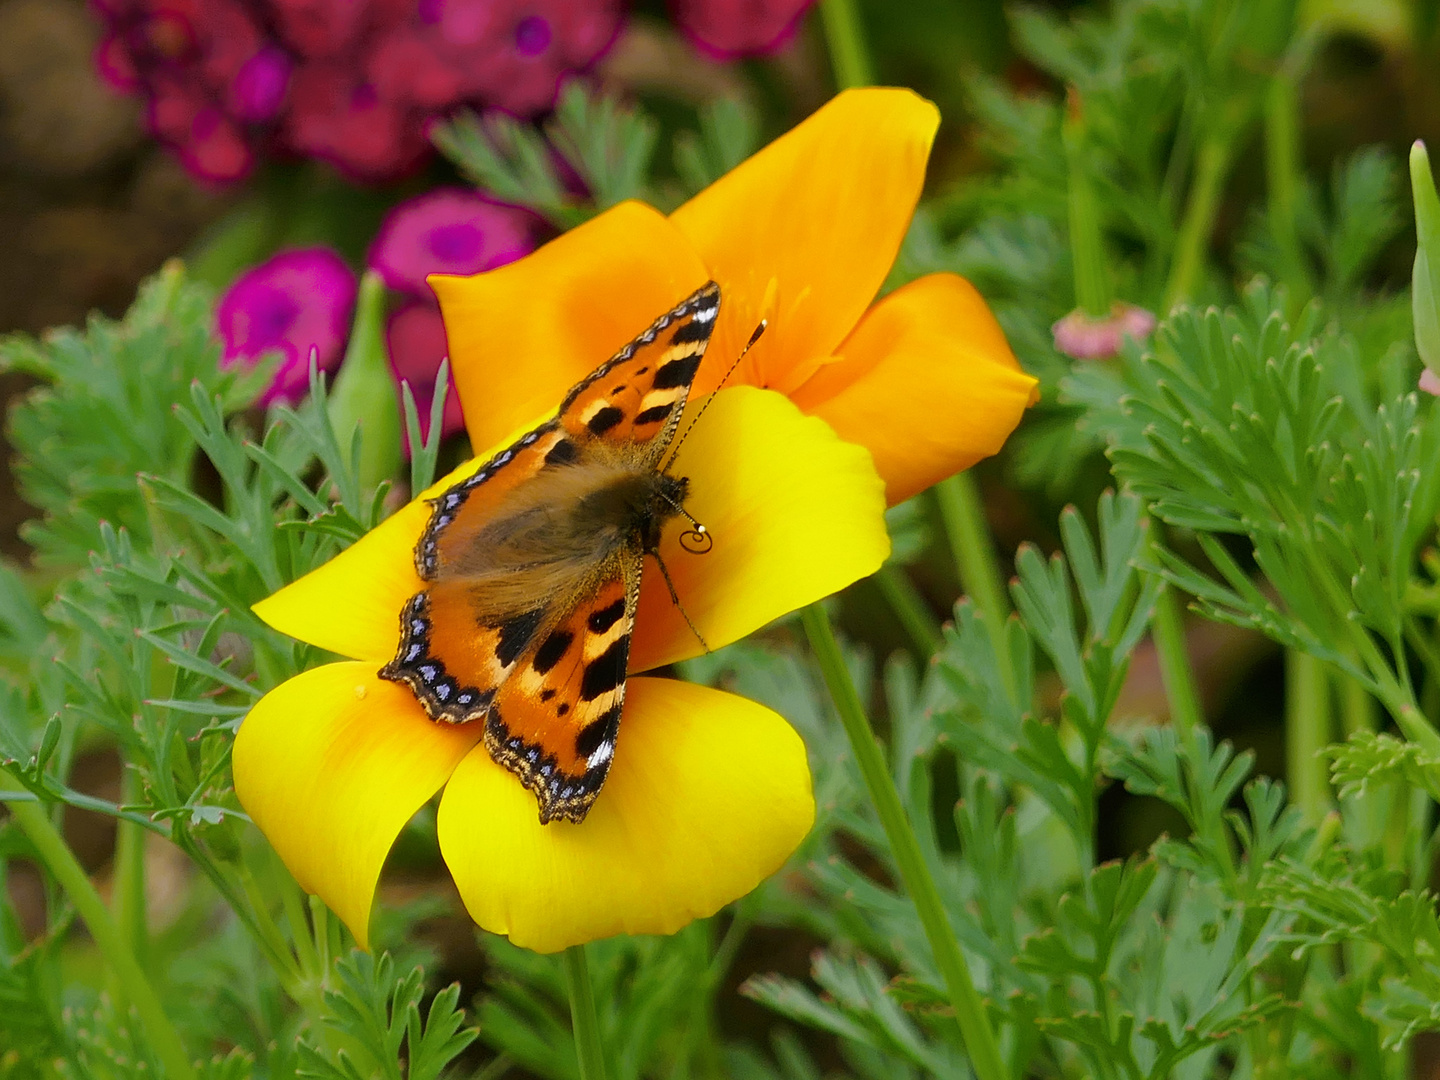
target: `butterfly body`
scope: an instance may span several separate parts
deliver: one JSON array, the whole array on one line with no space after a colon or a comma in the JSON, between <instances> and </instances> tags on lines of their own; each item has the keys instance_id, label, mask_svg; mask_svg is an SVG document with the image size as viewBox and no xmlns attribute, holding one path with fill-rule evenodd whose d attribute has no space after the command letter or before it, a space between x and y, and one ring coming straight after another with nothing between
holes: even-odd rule
<instances>
[{"instance_id":1,"label":"butterfly body","mask_svg":"<svg viewBox=\"0 0 1440 1080\"><path fill-rule=\"evenodd\" d=\"M433 720L457 723L484 722L484 743L493 758L536 794L541 821L582 821L604 781L614 755L623 701L628 650L645 555L656 554L665 523L681 513L688 483L661 468L718 311L719 290L711 283L662 317L568 394L556 417L536 427L432 501L432 517L415 550L416 568L427 587L406 603L398 654L379 674L409 686Z\"/></svg>"}]
</instances>

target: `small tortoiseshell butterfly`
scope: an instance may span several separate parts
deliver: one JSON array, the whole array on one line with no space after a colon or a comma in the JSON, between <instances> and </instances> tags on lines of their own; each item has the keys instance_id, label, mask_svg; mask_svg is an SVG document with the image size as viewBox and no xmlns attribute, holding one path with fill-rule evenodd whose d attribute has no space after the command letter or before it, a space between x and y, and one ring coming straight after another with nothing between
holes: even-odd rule
<instances>
[{"instance_id":1,"label":"small tortoiseshell butterfly","mask_svg":"<svg viewBox=\"0 0 1440 1080\"><path fill-rule=\"evenodd\" d=\"M558 412L433 500L431 518L415 549L416 568L427 586L404 605L398 655L379 672L383 678L408 684L432 720L456 723L484 720L484 744L494 760L513 772L537 796L540 821L583 821L607 776L615 750L625 688L629 645L645 554L656 552L663 526L682 511L688 480L669 474L663 464L718 315L720 290L712 281L668 312L568 393Z\"/></svg>"}]
</instances>

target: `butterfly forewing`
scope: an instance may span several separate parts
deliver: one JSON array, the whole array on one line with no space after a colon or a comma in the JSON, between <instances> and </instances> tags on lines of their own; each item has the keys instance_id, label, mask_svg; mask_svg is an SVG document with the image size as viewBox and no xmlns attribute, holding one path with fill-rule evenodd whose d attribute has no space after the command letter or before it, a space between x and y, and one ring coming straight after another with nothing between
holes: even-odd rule
<instances>
[{"instance_id":1,"label":"butterfly forewing","mask_svg":"<svg viewBox=\"0 0 1440 1080\"><path fill-rule=\"evenodd\" d=\"M720 295L718 287L711 282L663 317L568 393L558 416L566 433L578 443L598 439L634 454L636 463L654 466L672 437L715 324Z\"/></svg>"},{"instance_id":2,"label":"butterfly forewing","mask_svg":"<svg viewBox=\"0 0 1440 1080\"><path fill-rule=\"evenodd\" d=\"M670 311L568 393L556 417L543 423L432 501L432 516L415 550L417 571L428 586L405 605L398 655L379 674L408 684L431 718L460 724L485 717L485 744L492 755L537 795L541 820L582 820L603 783L615 750L624 690L625 667L647 537L658 535L657 522L677 512L684 481L660 477L656 469L674 434L715 322L720 290L711 282ZM653 508L636 510L635 492L643 493Z\"/></svg>"}]
</instances>

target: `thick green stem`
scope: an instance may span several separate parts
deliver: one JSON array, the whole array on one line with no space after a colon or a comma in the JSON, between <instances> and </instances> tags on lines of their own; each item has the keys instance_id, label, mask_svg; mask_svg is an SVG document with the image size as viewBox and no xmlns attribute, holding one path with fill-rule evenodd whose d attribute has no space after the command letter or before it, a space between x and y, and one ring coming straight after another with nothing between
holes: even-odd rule
<instances>
[{"instance_id":1,"label":"thick green stem","mask_svg":"<svg viewBox=\"0 0 1440 1080\"><path fill-rule=\"evenodd\" d=\"M135 822L121 819L117 821L116 846L112 898L115 920L132 955L142 958L147 950L147 929L145 883L145 854L146 830ZM127 767L123 779L122 802L132 805L140 800L140 783L134 770Z\"/></svg>"},{"instance_id":2,"label":"thick green stem","mask_svg":"<svg viewBox=\"0 0 1440 1080\"><path fill-rule=\"evenodd\" d=\"M837 86L843 89L870 85L874 80L868 52L861 27L856 0L821 0L820 11Z\"/></svg>"},{"instance_id":3,"label":"thick green stem","mask_svg":"<svg viewBox=\"0 0 1440 1080\"><path fill-rule=\"evenodd\" d=\"M1228 138L1212 135L1202 143L1197 158L1196 174L1179 228L1175 253L1165 294L1163 314L1190 298L1205 259L1205 253L1211 238L1225 178L1230 164L1231 144Z\"/></svg>"},{"instance_id":4,"label":"thick green stem","mask_svg":"<svg viewBox=\"0 0 1440 1080\"><path fill-rule=\"evenodd\" d=\"M922 923L936 964L944 978L974 1070L980 1080L1007 1080L1007 1071L983 1001L977 990L917 838L907 818L902 803L823 608L814 603L801 611L803 624L868 789L873 804L885 830L895 861Z\"/></svg>"},{"instance_id":5,"label":"thick green stem","mask_svg":"<svg viewBox=\"0 0 1440 1080\"><path fill-rule=\"evenodd\" d=\"M1002 679L1013 701L1017 693L1006 625L1010 610L1002 576L977 486L971 474L965 471L940 482L934 488L962 587L976 605L989 634L1000 666Z\"/></svg>"},{"instance_id":6,"label":"thick green stem","mask_svg":"<svg viewBox=\"0 0 1440 1080\"><path fill-rule=\"evenodd\" d=\"M1299 807L1308 825L1318 825L1332 807L1326 763L1321 754L1331 740L1331 712L1328 674L1322 661L1297 649L1287 649L1286 654L1286 735L1287 775L1292 803Z\"/></svg>"},{"instance_id":7,"label":"thick green stem","mask_svg":"<svg viewBox=\"0 0 1440 1080\"><path fill-rule=\"evenodd\" d=\"M1156 601L1151 630L1162 680L1169 705L1171 722L1182 740L1188 744L1192 740L1195 730L1204 721L1188 654L1182 615L1172 589L1168 586L1160 592Z\"/></svg>"},{"instance_id":8,"label":"thick green stem","mask_svg":"<svg viewBox=\"0 0 1440 1080\"><path fill-rule=\"evenodd\" d=\"M910 638L921 661L925 660L937 653L943 645L943 639L918 590L903 569L888 562L874 576L874 581Z\"/></svg>"},{"instance_id":9,"label":"thick green stem","mask_svg":"<svg viewBox=\"0 0 1440 1080\"><path fill-rule=\"evenodd\" d=\"M1077 92L1071 89L1068 99L1067 116L1061 131L1067 160L1069 209L1068 219L1076 304L1085 314L1096 320L1111 315L1113 298L1103 244L1099 208L1087 170L1086 130L1082 103Z\"/></svg>"},{"instance_id":10,"label":"thick green stem","mask_svg":"<svg viewBox=\"0 0 1440 1080\"><path fill-rule=\"evenodd\" d=\"M139 1016L150 1045L163 1066L167 1080L193 1080L195 1072L178 1034L166 1016L160 1001L127 945L123 935L97 891L41 804L29 802L12 802L7 804L9 811L32 844L47 869L71 901L109 965L120 991ZM20 791L20 786L7 774L0 771L0 791Z\"/></svg>"},{"instance_id":11,"label":"thick green stem","mask_svg":"<svg viewBox=\"0 0 1440 1080\"><path fill-rule=\"evenodd\" d=\"M1300 112L1296 77L1287 64L1272 77L1266 96L1264 115L1267 186L1267 211L1271 232L1280 255L1282 276L1291 293L1291 306L1297 310L1313 295L1313 287L1298 237L1297 218L1300 184Z\"/></svg>"},{"instance_id":12,"label":"thick green stem","mask_svg":"<svg viewBox=\"0 0 1440 1080\"><path fill-rule=\"evenodd\" d=\"M572 1023L581 1080L605 1080L606 1071L597 1015L584 946L580 945L565 949L563 959L571 1007Z\"/></svg>"}]
</instances>

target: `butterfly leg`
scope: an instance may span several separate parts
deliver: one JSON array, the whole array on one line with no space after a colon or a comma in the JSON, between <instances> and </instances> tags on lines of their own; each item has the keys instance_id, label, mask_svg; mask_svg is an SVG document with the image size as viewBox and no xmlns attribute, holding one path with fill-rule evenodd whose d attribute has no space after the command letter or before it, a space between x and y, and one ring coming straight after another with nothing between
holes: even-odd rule
<instances>
[{"instance_id":1,"label":"butterfly leg","mask_svg":"<svg viewBox=\"0 0 1440 1080\"><path fill-rule=\"evenodd\" d=\"M650 553L655 557L673 603L680 611L691 631L707 654L712 651L702 635L698 630L679 598L671 577L663 559L657 550Z\"/></svg>"}]
</instances>

